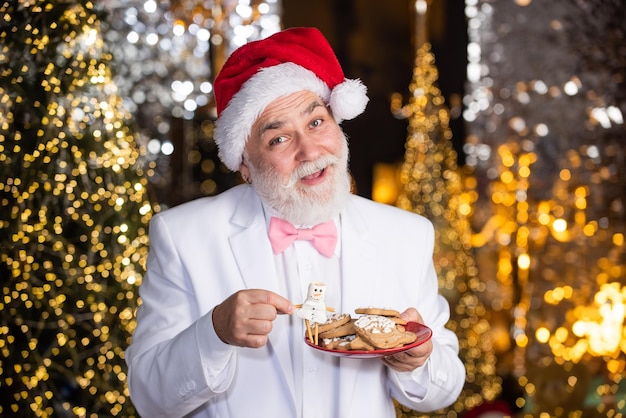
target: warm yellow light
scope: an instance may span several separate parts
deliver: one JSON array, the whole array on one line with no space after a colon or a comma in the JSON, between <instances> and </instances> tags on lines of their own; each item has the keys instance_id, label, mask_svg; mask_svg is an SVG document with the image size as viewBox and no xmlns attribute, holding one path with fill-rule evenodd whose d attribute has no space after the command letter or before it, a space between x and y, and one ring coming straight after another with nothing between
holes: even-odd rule
<instances>
[{"instance_id":1,"label":"warm yellow light","mask_svg":"<svg viewBox=\"0 0 626 418\"><path fill-rule=\"evenodd\" d=\"M520 347L526 347L528 343L528 339L527 335L523 334L521 334L515 337L516 344Z\"/></svg>"},{"instance_id":2,"label":"warm yellow light","mask_svg":"<svg viewBox=\"0 0 626 418\"><path fill-rule=\"evenodd\" d=\"M528 6L531 2L531 0L515 0L515 3L520 6L525 7L523 6Z\"/></svg>"},{"instance_id":3,"label":"warm yellow light","mask_svg":"<svg viewBox=\"0 0 626 418\"><path fill-rule=\"evenodd\" d=\"M511 183L514 179L513 173L511 171L507 170L502 173L500 177L502 183L507 184Z\"/></svg>"},{"instance_id":4,"label":"warm yellow light","mask_svg":"<svg viewBox=\"0 0 626 418\"><path fill-rule=\"evenodd\" d=\"M550 337L550 332L547 328L543 327L540 327L536 330L535 335L537 340L541 343L547 343Z\"/></svg>"},{"instance_id":5,"label":"warm yellow light","mask_svg":"<svg viewBox=\"0 0 626 418\"><path fill-rule=\"evenodd\" d=\"M564 327L558 327L554 335L558 341L562 343L567 339L569 333L567 329Z\"/></svg>"},{"instance_id":6,"label":"warm yellow light","mask_svg":"<svg viewBox=\"0 0 626 418\"><path fill-rule=\"evenodd\" d=\"M519 175L523 178L528 178L530 175L531 171L529 167L525 166L524 167L520 167L518 173L519 171Z\"/></svg>"},{"instance_id":7,"label":"warm yellow light","mask_svg":"<svg viewBox=\"0 0 626 418\"><path fill-rule=\"evenodd\" d=\"M594 235L597 230L597 224L595 223L589 223L583 227L583 232L585 235L590 237Z\"/></svg>"},{"instance_id":8,"label":"warm yellow light","mask_svg":"<svg viewBox=\"0 0 626 418\"><path fill-rule=\"evenodd\" d=\"M459 213L463 216L469 216L472 212L472 207L470 203L462 202L459 207Z\"/></svg>"},{"instance_id":9,"label":"warm yellow light","mask_svg":"<svg viewBox=\"0 0 626 418\"><path fill-rule=\"evenodd\" d=\"M517 263L519 268L523 270L528 270L530 266L530 256L527 254L521 254L518 258Z\"/></svg>"},{"instance_id":10,"label":"warm yellow light","mask_svg":"<svg viewBox=\"0 0 626 418\"><path fill-rule=\"evenodd\" d=\"M552 225L553 230L556 232L563 232L567 230L567 221L563 219L555 219Z\"/></svg>"},{"instance_id":11,"label":"warm yellow light","mask_svg":"<svg viewBox=\"0 0 626 418\"><path fill-rule=\"evenodd\" d=\"M572 325L572 331L577 337L587 340L589 344L589 352L594 355L610 355L615 353L620 347L620 343L624 333L624 322L626 318L626 311L625 300L626 288L620 288L620 283L608 283L601 286L600 290L594 297L594 306L587 308L574 310L574 314L577 314L578 320Z\"/></svg>"},{"instance_id":12,"label":"warm yellow light","mask_svg":"<svg viewBox=\"0 0 626 418\"><path fill-rule=\"evenodd\" d=\"M571 238L570 230L568 232L568 226L567 221L561 218L559 218L554 220L551 230L552 236L561 242L568 242Z\"/></svg>"},{"instance_id":13,"label":"warm yellow light","mask_svg":"<svg viewBox=\"0 0 626 418\"><path fill-rule=\"evenodd\" d=\"M398 168L396 165L379 163L374 165L373 174L373 182L372 197L375 201L387 204L395 204L398 196L398 186L397 175Z\"/></svg>"},{"instance_id":14,"label":"warm yellow light","mask_svg":"<svg viewBox=\"0 0 626 418\"><path fill-rule=\"evenodd\" d=\"M540 213L537 218L538 222L542 225L549 225L551 218L549 214L545 213Z\"/></svg>"}]
</instances>

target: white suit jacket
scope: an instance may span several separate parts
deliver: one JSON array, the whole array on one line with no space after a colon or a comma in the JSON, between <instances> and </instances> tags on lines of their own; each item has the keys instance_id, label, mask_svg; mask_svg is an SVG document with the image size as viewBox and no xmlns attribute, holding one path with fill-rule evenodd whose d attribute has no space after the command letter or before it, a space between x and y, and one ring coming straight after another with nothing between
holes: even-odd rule
<instances>
[{"instance_id":1,"label":"white suit jacket","mask_svg":"<svg viewBox=\"0 0 626 418\"><path fill-rule=\"evenodd\" d=\"M141 303L131 346L126 351L131 399L142 417L297 417L289 360L287 334L275 323L266 346L258 349L234 347L224 344L216 337L211 318L212 309L233 293L244 288L279 289L261 201L251 186L241 184L215 197L202 198L156 214L150 225L150 251L146 274L140 288ZM377 359L367 360L341 359L339 369L341 388L338 418L395 417L391 397L415 410L429 411L449 405L456 399L464 383L465 369L458 357L458 341L455 335L443 327L449 318L449 305L439 294L432 259L434 233L432 224L421 216L352 195L341 215L341 237L342 301L335 311L353 313L356 308L366 306L392 307L401 311L409 307L416 307L433 333L434 350L427 364L413 373L426 382L426 392L417 397L405 374L390 371Z\"/></svg>"}]
</instances>

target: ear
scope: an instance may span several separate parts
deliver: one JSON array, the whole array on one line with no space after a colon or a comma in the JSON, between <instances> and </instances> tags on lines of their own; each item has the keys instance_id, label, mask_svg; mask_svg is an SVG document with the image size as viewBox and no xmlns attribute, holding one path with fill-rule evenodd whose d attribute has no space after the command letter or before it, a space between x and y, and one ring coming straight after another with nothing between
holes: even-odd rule
<instances>
[{"instance_id":1,"label":"ear","mask_svg":"<svg viewBox=\"0 0 626 418\"><path fill-rule=\"evenodd\" d=\"M243 179L246 183L250 183L252 182L250 176L250 170L244 160L243 158L242 161L239 167L239 170L241 175Z\"/></svg>"}]
</instances>

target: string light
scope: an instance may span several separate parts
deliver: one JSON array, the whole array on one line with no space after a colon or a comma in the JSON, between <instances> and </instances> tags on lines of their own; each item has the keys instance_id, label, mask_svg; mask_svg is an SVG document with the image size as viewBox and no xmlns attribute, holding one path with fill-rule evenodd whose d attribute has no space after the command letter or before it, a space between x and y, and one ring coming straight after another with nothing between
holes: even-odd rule
<instances>
[{"instance_id":1,"label":"string light","mask_svg":"<svg viewBox=\"0 0 626 418\"><path fill-rule=\"evenodd\" d=\"M44 7L41 2L19 3L4 2L0 8L5 25L1 28L3 76L0 86L0 156L3 174L0 178L2 217L0 222L2 286L0 340L0 414L8 416L135 416L127 396L124 351L134 327L134 309L137 303L136 287L141 281L147 246L146 226L152 214L151 204L147 198L147 186L130 126L131 116L125 109L113 83L110 69L112 57L105 50L100 28L99 13L90 2L78 2L70 6Z\"/></svg>"},{"instance_id":2,"label":"string light","mask_svg":"<svg viewBox=\"0 0 626 418\"><path fill-rule=\"evenodd\" d=\"M478 228L471 240L476 250L481 281L486 282L492 318L498 318L505 336L507 323L514 356L510 356L510 345L503 344L497 355L512 372L526 394L515 402L526 416L621 416L626 410L626 402L616 402L626 394L623 377L626 356L622 344L625 323L623 289L625 285L626 253L623 240L624 220L623 160L622 156L623 93L613 80L625 65L624 56L618 52L626 43L623 31L610 29L623 26L623 5L591 1L545 8L532 1L502 4L487 1L466 0L469 38L468 57L468 88L464 115L469 131L465 148L468 165L473 167L480 188L473 218ZM533 54L535 41L539 39L555 64L541 72L528 57ZM603 49L602 59L589 57L589 51ZM569 65L574 60L586 65Z\"/></svg>"},{"instance_id":3,"label":"string light","mask_svg":"<svg viewBox=\"0 0 626 418\"><path fill-rule=\"evenodd\" d=\"M466 383L460 396L451 407L437 412L435 416L454 417L486 400L493 400L500 391L500 380L496 373L495 358L486 311L480 298L483 286L479 281L472 251L469 218L474 200L471 178L465 179L457 164L457 155L452 146L452 133L449 127L450 116L443 97L437 86L438 74L434 55L422 29L426 26L426 2L417 2L417 49L412 81L409 86L410 100L404 107L399 93L392 98L391 111L397 118L408 118L408 131L404 161L399 171L400 192L396 203L398 207L424 215L432 221L435 227L435 245L434 254L441 292L449 301L453 311L448 326L459 336L460 356L465 365L467 376ZM398 416L407 417L417 414L398 406Z\"/></svg>"},{"instance_id":4,"label":"string light","mask_svg":"<svg viewBox=\"0 0 626 418\"><path fill-rule=\"evenodd\" d=\"M5 2L0 5L4 25L0 30L0 61L5 65L0 83L0 159L2 163L0 235L2 250L0 273L2 278L0 348L0 416L136 416L127 392L124 350L135 327L135 313L148 243L146 228L153 212L162 209L161 201L150 202L147 195L169 180L159 164L173 153L171 119L192 120L205 109L210 109L212 64L217 64L234 46L234 32L238 33L237 43L277 31L279 0L239 2L238 12L230 9L231 2L217 2L208 10L199 2L158 2L151 1L105 2L98 9L88 0L71 5L35 2ZM223 52L207 59L210 43ZM210 137L211 113L201 132ZM208 32L218 22L221 33ZM210 172L208 161L197 161Z\"/></svg>"},{"instance_id":5,"label":"string light","mask_svg":"<svg viewBox=\"0 0 626 418\"><path fill-rule=\"evenodd\" d=\"M138 145L146 150L142 157L146 162L146 174L159 208L165 208L197 197L217 194L240 182L240 178L222 166L212 137L216 112L212 89L213 79L230 53L241 44L267 36L280 30L281 1L274 0L226 1L173 0L169 2L159 2L139 0L124 1L114 0L104 3L107 13L103 35L115 59L115 82L126 105L135 118Z\"/></svg>"}]
</instances>

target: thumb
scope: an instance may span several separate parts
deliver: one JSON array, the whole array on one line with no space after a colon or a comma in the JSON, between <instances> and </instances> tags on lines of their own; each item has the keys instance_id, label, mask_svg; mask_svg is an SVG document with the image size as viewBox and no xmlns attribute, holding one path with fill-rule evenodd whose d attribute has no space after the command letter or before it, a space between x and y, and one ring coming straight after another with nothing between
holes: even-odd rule
<instances>
[{"instance_id":1,"label":"thumb","mask_svg":"<svg viewBox=\"0 0 626 418\"><path fill-rule=\"evenodd\" d=\"M423 318L415 308L409 308L402 312L400 316L400 317L405 320L409 322L415 322L424 324L423 323Z\"/></svg>"},{"instance_id":2,"label":"thumb","mask_svg":"<svg viewBox=\"0 0 626 418\"><path fill-rule=\"evenodd\" d=\"M292 314L294 311L294 307L292 303L287 299L279 295L274 294L272 298L272 304L276 309L279 314Z\"/></svg>"}]
</instances>

